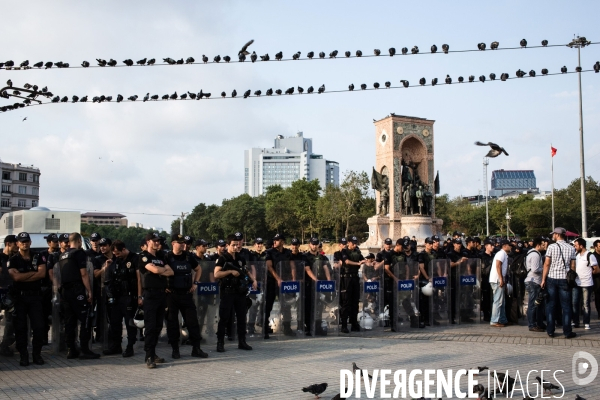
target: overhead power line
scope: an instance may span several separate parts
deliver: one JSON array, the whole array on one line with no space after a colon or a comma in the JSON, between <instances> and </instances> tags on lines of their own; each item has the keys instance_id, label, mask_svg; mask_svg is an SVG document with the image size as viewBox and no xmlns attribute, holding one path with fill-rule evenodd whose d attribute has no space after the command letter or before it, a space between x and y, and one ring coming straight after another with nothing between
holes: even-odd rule
<instances>
[{"instance_id":1,"label":"overhead power line","mask_svg":"<svg viewBox=\"0 0 600 400\"><path fill-rule=\"evenodd\" d=\"M48 61L42 61L31 63L27 60L20 63L9 60L0 63L0 70L19 71L45 69L59 69L135 67L183 65L198 65L240 63L322 60L335 60L355 58L369 58L373 57L423 55L461 53L502 50L516 50L546 48L564 47L569 44L562 44L550 45L547 40L543 40L540 45L530 46L524 38L517 47L500 47L497 41L491 42L489 46L484 43L478 43L476 49L450 50L450 45L444 44L439 48L434 44L427 50L421 50L417 45L410 48L404 47L398 50L393 47L386 50L374 49L370 54L364 53L360 50L352 51L343 51L334 50L330 52L318 52L311 51L304 53L298 51L289 58L284 58L282 52L259 55L254 52L248 55L241 53L232 57L227 55L223 56L217 55L211 58L203 54L197 61L194 57L189 57L177 59L169 57L163 58L144 58L135 62L131 59L127 59L120 62L111 58L107 60L98 58L90 62L85 60L79 65L71 65L71 63L60 61L56 62ZM590 42L590 44L596 44L600 42Z\"/></svg>"},{"instance_id":2,"label":"overhead power line","mask_svg":"<svg viewBox=\"0 0 600 400\"><path fill-rule=\"evenodd\" d=\"M80 97L76 95L72 96L54 96L52 100L39 104L31 104L17 103L0 107L0 111L4 112L28 106L55 104L91 102L96 103L108 102L113 103L140 103L156 101L183 101L236 99L269 97L276 96L322 94L359 92L366 91L410 88L432 86L457 85L472 83L478 83L495 82L526 78L530 78L573 74L580 71L568 71L563 65L561 72L551 73L544 68L539 75L534 69L528 72L518 69L515 76L511 76L507 73L483 75L477 77L471 75L466 78L460 76L454 79L448 75L443 79L434 78L430 80L423 77L412 84L407 80L400 80L400 85L393 85L388 81L382 84L375 82L370 85L363 83L359 85L350 84L348 89L326 90L325 84L315 90L312 85L306 89L299 87L291 87L285 90L269 88L265 92L258 90L248 90L238 93L235 89L230 95L222 91L220 98L202 90L197 94L189 91L179 96L176 92L170 95L166 94L161 96L157 94L153 95L149 93L142 97L135 95L126 97L121 95L113 96L98 95L91 98L87 95ZM15 91L15 87L6 87L0 90L0 97L6 97L11 90ZM591 70L581 70L581 72L600 72L600 62L596 62Z\"/></svg>"}]
</instances>

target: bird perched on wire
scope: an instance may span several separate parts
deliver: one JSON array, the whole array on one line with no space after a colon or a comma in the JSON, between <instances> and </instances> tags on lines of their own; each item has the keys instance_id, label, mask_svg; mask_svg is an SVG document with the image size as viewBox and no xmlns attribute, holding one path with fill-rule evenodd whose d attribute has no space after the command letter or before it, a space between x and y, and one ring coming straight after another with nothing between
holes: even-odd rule
<instances>
[{"instance_id":1,"label":"bird perched on wire","mask_svg":"<svg viewBox=\"0 0 600 400\"><path fill-rule=\"evenodd\" d=\"M192 93L188 91L187 93L192 100L196 99L196 94L194 93Z\"/></svg>"},{"instance_id":2,"label":"bird perched on wire","mask_svg":"<svg viewBox=\"0 0 600 400\"><path fill-rule=\"evenodd\" d=\"M27 60L23 61L20 65L20 67L27 67L29 64L29 60Z\"/></svg>"},{"instance_id":3,"label":"bird perched on wire","mask_svg":"<svg viewBox=\"0 0 600 400\"><path fill-rule=\"evenodd\" d=\"M281 89L278 89L274 92L278 95L281 95L283 93Z\"/></svg>"},{"instance_id":4,"label":"bird perched on wire","mask_svg":"<svg viewBox=\"0 0 600 400\"><path fill-rule=\"evenodd\" d=\"M254 92L254 94L255 96L260 97L261 93L262 94L261 90L258 90Z\"/></svg>"},{"instance_id":5,"label":"bird perched on wire","mask_svg":"<svg viewBox=\"0 0 600 400\"><path fill-rule=\"evenodd\" d=\"M307 93L310 94L314 92L314 88L315 87L311 86L307 89Z\"/></svg>"},{"instance_id":6,"label":"bird perched on wire","mask_svg":"<svg viewBox=\"0 0 600 400\"><path fill-rule=\"evenodd\" d=\"M307 58L312 59L314 57L314 53L315 52L311 51L307 53Z\"/></svg>"},{"instance_id":7,"label":"bird perched on wire","mask_svg":"<svg viewBox=\"0 0 600 400\"><path fill-rule=\"evenodd\" d=\"M250 54L247 50L249 46L253 44L254 40L251 40L248 42L239 50L238 55L241 54L248 55Z\"/></svg>"},{"instance_id":8,"label":"bird perched on wire","mask_svg":"<svg viewBox=\"0 0 600 400\"><path fill-rule=\"evenodd\" d=\"M133 66L134 62L130 59L127 59L123 61L124 64L128 66Z\"/></svg>"},{"instance_id":9,"label":"bird perched on wire","mask_svg":"<svg viewBox=\"0 0 600 400\"><path fill-rule=\"evenodd\" d=\"M270 88L266 91L266 94L267 96L271 96L273 94L273 90L274 89Z\"/></svg>"},{"instance_id":10,"label":"bird perched on wire","mask_svg":"<svg viewBox=\"0 0 600 400\"><path fill-rule=\"evenodd\" d=\"M244 94L243 97L246 98L250 96L251 92L251 90L247 90Z\"/></svg>"},{"instance_id":11,"label":"bird perched on wire","mask_svg":"<svg viewBox=\"0 0 600 400\"><path fill-rule=\"evenodd\" d=\"M180 95L180 99L183 100L187 99L188 96L187 93L182 93L184 94Z\"/></svg>"},{"instance_id":12,"label":"bird perched on wire","mask_svg":"<svg viewBox=\"0 0 600 400\"><path fill-rule=\"evenodd\" d=\"M51 61L47 62L44 65L46 70L47 69L52 68L53 64L53 62L49 62Z\"/></svg>"},{"instance_id":13,"label":"bird perched on wire","mask_svg":"<svg viewBox=\"0 0 600 400\"><path fill-rule=\"evenodd\" d=\"M320 94L324 92L325 92L325 84L324 84L318 88L318 93Z\"/></svg>"},{"instance_id":14,"label":"bird perched on wire","mask_svg":"<svg viewBox=\"0 0 600 400\"><path fill-rule=\"evenodd\" d=\"M177 92L174 92L169 98L172 100L174 100L178 98L178 96Z\"/></svg>"},{"instance_id":15,"label":"bird perched on wire","mask_svg":"<svg viewBox=\"0 0 600 400\"><path fill-rule=\"evenodd\" d=\"M299 51L292 56L293 60L298 60L300 58L301 54L301 52Z\"/></svg>"},{"instance_id":16,"label":"bird perched on wire","mask_svg":"<svg viewBox=\"0 0 600 400\"><path fill-rule=\"evenodd\" d=\"M81 98L80 101L81 102L87 102L88 98L88 96L85 96Z\"/></svg>"},{"instance_id":17,"label":"bird perched on wire","mask_svg":"<svg viewBox=\"0 0 600 400\"><path fill-rule=\"evenodd\" d=\"M470 75L468 78L469 82L474 82L475 78L475 77L474 75Z\"/></svg>"},{"instance_id":18,"label":"bird perched on wire","mask_svg":"<svg viewBox=\"0 0 600 400\"><path fill-rule=\"evenodd\" d=\"M315 395L315 398L318 399L320 398L319 394L322 394L327 388L328 384L326 383L322 383L320 384L314 384L307 387L302 388L302 392L307 392Z\"/></svg>"},{"instance_id":19,"label":"bird perched on wire","mask_svg":"<svg viewBox=\"0 0 600 400\"><path fill-rule=\"evenodd\" d=\"M319 58L321 58L321 59L325 58L325 54L324 52L320 52L319 54Z\"/></svg>"},{"instance_id":20,"label":"bird perched on wire","mask_svg":"<svg viewBox=\"0 0 600 400\"><path fill-rule=\"evenodd\" d=\"M362 57L362 52L361 50L357 50L355 54L356 54L356 57Z\"/></svg>"},{"instance_id":21,"label":"bird perched on wire","mask_svg":"<svg viewBox=\"0 0 600 400\"><path fill-rule=\"evenodd\" d=\"M244 62L246 59L246 55L241 53L239 55L238 53L238 58L239 62Z\"/></svg>"},{"instance_id":22,"label":"bird perched on wire","mask_svg":"<svg viewBox=\"0 0 600 400\"><path fill-rule=\"evenodd\" d=\"M234 89L232 92L231 97L234 98L237 96L237 91Z\"/></svg>"},{"instance_id":23,"label":"bird perched on wire","mask_svg":"<svg viewBox=\"0 0 600 400\"><path fill-rule=\"evenodd\" d=\"M387 80L384 84L386 88L390 88L391 84L392 83L388 81Z\"/></svg>"},{"instance_id":24,"label":"bird perched on wire","mask_svg":"<svg viewBox=\"0 0 600 400\"><path fill-rule=\"evenodd\" d=\"M304 92L304 88L303 88L299 86L298 87L297 89L300 94L302 94Z\"/></svg>"},{"instance_id":25,"label":"bird perched on wire","mask_svg":"<svg viewBox=\"0 0 600 400\"><path fill-rule=\"evenodd\" d=\"M336 57L338 53L338 52L339 51L335 50L329 54L329 58L336 58Z\"/></svg>"},{"instance_id":26,"label":"bird perched on wire","mask_svg":"<svg viewBox=\"0 0 600 400\"><path fill-rule=\"evenodd\" d=\"M218 55L214 57L214 62L219 63L221 59L220 55Z\"/></svg>"},{"instance_id":27,"label":"bird perched on wire","mask_svg":"<svg viewBox=\"0 0 600 400\"><path fill-rule=\"evenodd\" d=\"M542 46L546 47L548 44L548 40L542 40L541 45L542 43Z\"/></svg>"},{"instance_id":28,"label":"bird perched on wire","mask_svg":"<svg viewBox=\"0 0 600 400\"><path fill-rule=\"evenodd\" d=\"M223 60L227 63L229 63L231 59L230 56L227 55L223 57Z\"/></svg>"},{"instance_id":29,"label":"bird perched on wire","mask_svg":"<svg viewBox=\"0 0 600 400\"><path fill-rule=\"evenodd\" d=\"M102 59L96 59L98 63L99 66L101 67L105 67L107 63L106 60Z\"/></svg>"},{"instance_id":30,"label":"bird perched on wire","mask_svg":"<svg viewBox=\"0 0 600 400\"><path fill-rule=\"evenodd\" d=\"M400 81L406 89L407 88L409 87L409 81L407 80L402 80Z\"/></svg>"},{"instance_id":31,"label":"bird perched on wire","mask_svg":"<svg viewBox=\"0 0 600 400\"><path fill-rule=\"evenodd\" d=\"M381 85L377 82L376 81L373 85L375 89L378 89L380 86Z\"/></svg>"},{"instance_id":32,"label":"bird perched on wire","mask_svg":"<svg viewBox=\"0 0 600 400\"><path fill-rule=\"evenodd\" d=\"M269 61L270 59L270 57L268 53L267 54L260 56L262 62L263 61Z\"/></svg>"},{"instance_id":33,"label":"bird perched on wire","mask_svg":"<svg viewBox=\"0 0 600 400\"><path fill-rule=\"evenodd\" d=\"M412 55L413 54L417 54L419 53L419 49L418 46L414 46L411 50Z\"/></svg>"},{"instance_id":34,"label":"bird perched on wire","mask_svg":"<svg viewBox=\"0 0 600 400\"><path fill-rule=\"evenodd\" d=\"M506 156L510 155L505 151L505 149L501 147L497 144L491 142L485 143L484 143L477 141L476 140L475 145L482 146L488 146L492 149L487 153L486 157L490 158L494 158L502 154L503 152Z\"/></svg>"},{"instance_id":35,"label":"bird perched on wire","mask_svg":"<svg viewBox=\"0 0 600 400\"><path fill-rule=\"evenodd\" d=\"M117 61L111 58L107 64L108 66L113 67L117 65ZM124 60L127 61L132 61L130 60ZM129 65L128 63L125 64Z\"/></svg>"},{"instance_id":36,"label":"bird perched on wire","mask_svg":"<svg viewBox=\"0 0 600 400\"><path fill-rule=\"evenodd\" d=\"M221 92L221 97L225 98L226 96L226 92L222 91L224 92Z\"/></svg>"},{"instance_id":37,"label":"bird perched on wire","mask_svg":"<svg viewBox=\"0 0 600 400\"><path fill-rule=\"evenodd\" d=\"M295 89L293 88L295 87L291 87L289 88L285 91L285 95L286 94L292 95L293 94Z\"/></svg>"},{"instance_id":38,"label":"bird perched on wire","mask_svg":"<svg viewBox=\"0 0 600 400\"><path fill-rule=\"evenodd\" d=\"M148 59L147 65L154 65L156 60L153 58L149 60Z\"/></svg>"},{"instance_id":39,"label":"bird perched on wire","mask_svg":"<svg viewBox=\"0 0 600 400\"><path fill-rule=\"evenodd\" d=\"M41 61L39 62L34 64L33 67L40 68L43 66L43 61Z\"/></svg>"},{"instance_id":40,"label":"bird perched on wire","mask_svg":"<svg viewBox=\"0 0 600 400\"><path fill-rule=\"evenodd\" d=\"M486 44L482 42L477 45L477 46L480 51L485 51L486 47Z\"/></svg>"},{"instance_id":41,"label":"bird perched on wire","mask_svg":"<svg viewBox=\"0 0 600 400\"><path fill-rule=\"evenodd\" d=\"M250 57L252 63L256 62L257 60L257 56L256 52L253 51L253 52Z\"/></svg>"},{"instance_id":42,"label":"bird perched on wire","mask_svg":"<svg viewBox=\"0 0 600 400\"><path fill-rule=\"evenodd\" d=\"M177 64L179 65L184 64L184 61L182 57L181 59L177 60L176 63Z\"/></svg>"},{"instance_id":43,"label":"bird perched on wire","mask_svg":"<svg viewBox=\"0 0 600 400\"><path fill-rule=\"evenodd\" d=\"M209 60L208 57L203 54L202 56L202 60L204 64L205 62L205 65L208 61Z\"/></svg>"},{"instance_id":44,"label":"bird perched on wire","mask_svg":"<svg viewBox=\"0 0 600 400\"><path fill-rule=\"evenodd\" d=\"M169 96L170 95L166 94L162 96L161 99L164 100L169 100Z\"/></svg>"},{"instance_id":45,"label":"bird perched on wire","mask_svg":"<svg viewBox=\"0 0 600 400\"><path fill-rule=\"evenodd\" d=\"M143 59L137 61L136 64L141 65L145 65L147 61L147 58L143 58Z\"/></svg>"},{"instance_id":46,"label":"bird perched on wire","mask_svg":"<svg viewBox=\"0 0 600 400\"><path fill-rule=\"evenodd\" d=\"M389 54L391 57L395 55L396 54L396 50L393 46L391 49L390 47L388 51L389 53Z\"/></svg>"},{"instance_id":47,"label":"bird perched on wire","mask_svg":"<svg viewBox=\"0 0 600 400\"><path fill-rule=\"evenodd\" d=\"M374 53L377 57L378 56L381 54L381 51L378 49L374 49Z\"/></svg>"},{"instance_id":48,"label":"bird perched on wire","mask_svg":"<svg viewBox=\"0 0 600 400\"><path fill-rule=\"evenodd\" d=\"M353 91L354 89L354 84L350 84L348 88L350 90L348 91Z\"/></svg>"},{"instance_id":49,"label":"bird perched on wire","mask_svg":"<svg viewBox=\"0 0 600 400\"><path fill-rule=\"evenodd\" d=\"M133 95L133 96L128 97L128 100L132 101L136 101L138 97L137 95Z\"/></svg>"},{"instance_id":50,"label":"bird perched on wire","mask_svg":"<svg viewBox=\"0 0 600 400\"><path fill-rule=\"evenodd\" d=\"M541 379L539 376L535 378L540 384L543 388L544 389L544 393L546 392L550 392L550 394L552 394L552 390L555 389L560 389L560 387L553 384L549 382L544 381L543 383Z\"/></svg>"},{"instance_id":51,"label":"bird perched on wire","mask_svg":"<svg viewBox=\"0 0 600 400\"><path fill-rule=\"evenodd\" d=\"M195 61L196 60L192 57L188 57L186 60L186 64L193 64Z\"/></svg>"},{"instance_id":52,"label":"bird perched on wire","mask_svg":"<svg viewBox=\"0 0 600 400\"><path fill-rule=\"evenodd\" d=\"M344 53L347 58L351 57L351 52L349 51L345 51L345 53Z\"/></svg>"},{"instance_id":53,"label":"bird perched on wire","mask_svg":"<svg viewBox=\"0 0 600 400\"><path fill-rule=\"evenodd\" d=\"M426 80L423 76L419 81L419 84L423 86L424 85L426 84Z\"/></svg>"},{"instance_id":54,"label":"bird perched on wire","mask_svg":"<svg viewBox=\"0 0 600 400\"><path fill-rule=\"evenodd\" d=\"M522 39L520 42L520 46L524 48L527 46L527 41L526 39Z\"/></svg>"},{"instance_id":55,"label":"bird perched on wire","mask_svg":"<svg viewBox=\"0 0 600 400\"><path fill-rule=\"evenodd\" d=\"M491 49L493 50L497 50L499 46L499 42L497 41L493 41L491 44Z\"/></svg>"},{"instance_id":56,"label":"bird perched on wire","mask_svg":"<svg viewBox=\"0 0 600 400\"><path fill-rule=\"evenodd\" d=\"M152 99L150 100L157 101L159 97L159 95L153 95L150 97Z\"/></svg>"},{"instance_id":57,"label":"bird perched on wire","mask_svg":"<svg viewBox=\"0 0 600 400\"><path fill-rule=\"evenodd\" d=\"M593 66L593 68L595 72L595 73L599 73L600 71L600 61L597 61Z\"/></svg>"},{"instance_id":58,"label":"bird perched on wire","mask_svg":"<svg viewBox=\"0 0 600 400\"><path fill-rule=\"evenodd\" d=\"M451 84L452 83L452 79L448 74L445 79L445 83L447 84Z\"/></svg>"},{"instance_id":59,"label":"bird perched on wire","mask_svg":"<svg viewBox=\"0 0 600 400\"><path fill-rule=\"evenodd\" d=\"M150 98L150 96L148 92L144 97L143 100L143 102L145 102L149 100Z\"/></svg>"},{"instance_id":60,"label":"bird perched on wire","mask_svg":"<svg viewBox=\"0 0 600 400\"><path fill-rule=\"evenodd\" d=\"M431 46L431 53L436 53L438 49L436 45L435 44Z\"/></svg>"},{"instance_id":61,"label":"bird perched on wire","mask_svg":"<svg viewBox=\"0 0 600 400\"><path fill-rule=\"evenodd\" d=\"M276 53L275 57L277 61L280 61L283 57L281 50L280 52Z\"/></svg>"},{"instance_id":62,"label":"bird perched on wire","mask_svg":"<svg viewBox=\"0 0 600 400\"><path fill-rule=\"evenodd\" d=\"M401 49L402 54L405 55L408 53L408 48L404 47Z\"/></svg>"},{"instance_id":63,"label":"bird perched on wire","mask_svg":"<svg viewBox=\"0 0 600 400\"><path fill-rule=\"evenodd\" d=\"M443 52L446 54L448 54L449 50L449 45L447 44L443 44L442 47Z\"/></svg>"},{"instance_id":64,"label":"bird perched on wire","mask_svg":"<svg viewBox=\"0 0 600 400\"><path fill-rule=\"evenodd\" d=\"M367 89L367 85L363 83L363 84L360 85L362 90L366 90Z\"/></svg>"}]
</instances>

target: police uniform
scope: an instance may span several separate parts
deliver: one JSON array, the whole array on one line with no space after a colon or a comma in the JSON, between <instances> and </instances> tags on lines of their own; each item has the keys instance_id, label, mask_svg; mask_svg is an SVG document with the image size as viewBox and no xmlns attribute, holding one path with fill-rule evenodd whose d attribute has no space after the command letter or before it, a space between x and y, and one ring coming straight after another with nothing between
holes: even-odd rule
<instances>
[{"instance_id":1,"label":"police uniform","mask_svg":"<svg viewBox=\"0 0 600 400\"><path fill-rule=\"evenodd\" d=\"M246 322L247 302L246 302L248 290L253 281L248 272L246 266L246 260L236 255L235 258L229 252L225 252L216 262L216 267L221 267L221 271L235 270L240 274L236 277L230 274L220 279L220 291L219 320L217 334L217 352L224 352L224 339L226 327L230 322L231 314L233 310L237 319L238 348L245 350L252 350L252 347L247 344L245 339L246 335Z\"/></svg>"},{"instance_id":2,"label":"police uniform","mask_svg":"<svg viewBox=\"0 0 600 400\"><path fill-rule=\"evenodd\" d=\"M144 348L146 353L145 358L148 367L152 368L156 362L160 363L164 360L157 356L155 351L159 336L162 330L165 317L167 280L166 277L152 272L145 268L148 263L158 267L164 267L168 264L165 261L165 253L160 250L153 254L146 250L140 253L138 267L143 290L143 300L144 322L145 335ZM146 235L146 240L159 241L160 237L155 233L150 233Z\"/></svg>"},{"instance_id":3,"label":"police uniform","mask_svg":"<svg viewBox=\"0 0 600 400\"><path fill-rule=\"evenodd\" d=\"M196 262L202 270L199 283L207 283L214 282L214 274L211 281L211 274L213 274L214 266L210 261L213 261L211 257L205 254L201 257L198 257L196 253L192 253ZM198 302L197 315L200 335L200 339L202 342L202 333L209 307L212 301L212 296L198 296ZM209 243L202 239L197 239L194 244L194 249L201 245L206 247Z\"/></svg>"},{"instance_id":4,"label":"police uniform","mask_svg":"<svg viewBox=\"0 0 600 400\"><path fill-rule=\"evenodd\" d=\"M167 334L169 342L173 348L172 356L176 359L180 358L179 347L180 336L179 315L180 311L183 318L183 321L188 331L190 340L192 344L192 351L191 356L206 358L208 355L200 349L200 343L201 339L196 306L194 300L194 295L191 291L192 287L200 282L194 280L194 275L198 269L199 265L195 258L190 254L184 251L180 254L175 254L172 250L167 254L166 261L175 274L167 279L167 305L168 309L167 324ZM182 239L181 235L175 234L172 238L172 242Z\"/></svg>"},{"instance_id":5,"label":"police uniform","mask_svg":"<svg viewBox=\"0 0 600 400\"><path fill-rule=\"evenodd\" d=\"M493 299L493 292L489 280L489 276L493 265L494 253L488 254L484 251L480 254L481 262L481 309L484 321L489 322L491 321L492 308L493 304L492 297ZM493 246L493 243L489 240L484 240L484 247L489 244Z\"/></svg>"},{"instance_id":6,"label":"police uniform","mask_svg":"<svg viewBox=\"0 0 600 400\"><path fill-rule=\"evenodd\" d=\"M317 280L328 280L326 270L330 271L329 279L332 279L332 269L328 258L317 251L317 255L310 252L310 251L303 253L303 261L305 266L305 290L304 315L305 333L311 334L311 322L315 320L315 335L320 336L325 336L328 332L322 328L322 317L324 305L321 301L318 301L315 309L313 302L314 300L313 296L315 289L316 282L306 272L307 267L315 274ZM311 238L310 243L316 245L320 244L318 238ZM331 296L333 293L325 293L326 296Z\"/></svg>"},{"instance_id":7,"label":"police uniform","mask_svg":"<svg viewBox=\"0 0 600 400\"><path fill-rule=\"evenodd\" d=\"M395 283L394 278L390 276L386 270L384 273L384 304L388 306L391 330L395 333L395 324L398 316L393 296ZM401 263L406 263L406 256L402 250L399 252L393 249L387 253L387 257L384 264L389 267L389 272L394 274L394 265ZM398 239L397 244L404 246L403 239Z\"/></svg>"},{"instance_id":8,"label":"police uniform","mask_svg":"<svg viewBox=\"0 0 600 400\"><path fill-rule=\"evenodd\" d=\"M61 282L61 306L62 312L65 322L65 338L68 351L67 358L75 358L78 356L83 359L90 359L99 358L100 355L92 352L89 348L89 343L91 336L91 305L88 301L88 296L82 279L81 270L87 270L87 264L88 258L82 249L70 248L59 256L59 263ZM81 349L80 355L75 346L75 338L78 320L81 324L79 337Z\"/></svg>"},{"instance_id":9,"label":"police uniform","mask_svg":"<svg viewBox=\"0 0 600 400\"><path fill-rule=\"evenodd\" d=\"M275 278L270 271L268 271L267 278L265 313L263 328L266 340L269 338L268 334L273 332L269 326L269 319L275 299L279 293L279 286ZM289 266L289 262L291 258L291 250L284 248L280 251L274 247L266 251L265 261L271 261L273 270L277 272L278 266L281 262L284 265L282 269L286 276L280 276L281 280L291 279L291 271L285 271L285 264ZM291 309L280 298L280 310L284 321L289 321L284 324L284 334L291 336L295 335L290 326L291 316ZM280 233L274 236L274 240L286 240Z\"/></svg>"},{"instance_id":10,"label":"police uniform","mask_svg":"<svg viewBox=\"0 0 600 400\"><path fill-rule=\"evenodd\" d=\"M133 355L133 347L136 342L137 329L133 322L133 317L137 308L137 277L138 255L130 251L125 258L115 257L113 262L108 268L105 274L104 289L104 294L107 302L106 307L110 324L108 332L112 346L103 353L106 355L122 353L122 340L123 320L125 320L125 325L127 333L127 347L125 352L123 352L123 357L129 357Z\"/></svg>"},{"instance_id":11,"label":"police uniform","mask_svg":"<svg viewBox=\"0 0 600 400\"><path fill-rule=\"evenodd\" d=\"M101 287L102 289L101 280L101 276L93 280L93 306L96 311L96 323L95 327L96 335L96 341L100 343L103 339L104 331L105 310L105 308L101 306ZM86 253L92 262L94 271L101 270L105 262L110 259L114 261L114 257L109 249L109 257L100 252L96 252L89 248ZM112 240L108 238L101 238L98 242L98 246L112 246Z\"/></svg>"},{"instance_id":12,"label":"police uniform","mask_svg":"<svg viewBox=\"0 0 600 400\"><path fill-rule=\"evenodd\" d=\"M256 294L250 294L249 297L253 303L248 312L247 333L250 334L255 334L255 324L262 326L263 321L259 321L259 315L262 315L260 311L263 307L262 302L258 302ZM259 252L251 249L251 262L255 269L255 272L257 272L256 268L256 264L260 263L264 263L266 256L266 251ZM255 238L255 244L263 244L263 238ZM257 275L257 281L259 278Z\"/></svg>"},{"instance_id":13,"label":"police uniform","mask_svg":"<svg viewBox=\"0 0 600 400\"><path fill-rule=\"evenodd\" d=\"M39 256L46 267L46 275L42 280L42 294L43 316L46 329L46 334L44 344L48 344L47 335L50 329L50 317L52 314L52 284L49 273L53 268L51 257L53 252L51 252L47 249L40 252ZM58 236L55 234L50 234L44 238L49 242L58 242Z\"/></svg>"},{"instance_id":14,"label":"police uniform","mask_svg":"<svg viewBox=\"0 0 600 400\"><path fill-rule=\"evenodd\" d=\"M4 330L2 340L0 344L0 354L6 356L12 357L14 355L13 351L10 347L15 341L13 318L13 313L5 311L4 318ZM10 256L2 251L0 254L0 265L1 269L0 284L0 299L2 299L6 296L11 285L11 279L8 273L7 266ZM16 235L7 235L4 240L5 248L6 249L8 243L16 243Z\"/></svg>"},{"instance_id":15,"label":"police uniform","mask_svg":"<svg viewBox=\"0 0 600 400\"><path fill-rule=\"evenodd\" d=\"M349 265L347 261L359 262L365 259L359 250L356 246L353 250L347 249L342 250L341 255L342 264L340 278L340 308L342 331L344 333L348 333L347 324L350 321L352 331L361 331L357 319L360 297L360 285L358 273L361 266L353 265ZM349 240L357 245L358 239L353 237Z\"/></svg>"},{"instance_id":16,"label":"police uniform","mask_svg":"<svg viewBox=\"0 0 600 400\"><path fill-rule=\"evenodd\" d=\"M33 333L33 338L32 342L33 350L33 362L39 365L44 364L41 354L41 350L44 343L44 333L47 336L43 319L44 313L42 301L42 281L43 277L33 281L24 282L22 281L14 281L10 293L15 301L14 327L16 340L16 347L21 356L20 365L25 366L29 365L29 356L27 348L27 339L29 335L28 324L28 317ZM19 250L7 263L8 270L14 269L21 274L26 274L32 272L37 273L40 266L45 264L39 255L28 252L29 258L25 259ZM19 242L31 242L29 234L23 232L16 236Z\"/></svg>"},{"instance_id":17,"label":"police uniform","mask_svg":"<svg viewBox=\"0 0 600 400\"><path fill-rule=\"evenodd\" d=\"M419 309L421 317L421 322L423 322L426 326L430 326L430 302L429 297L423 294L422 289L419 292ZM437 258L436 252L432 249L428 253L425 249L418 254L418 263L423 265L428 274L430 274L429 266L431 261ZM429 283L429 281L419 269L419 285L421 289ZM428 237L424 240L426 244L433 244L432 239ZM429 279L433 278L430 275Z\"/></svg>"}]
</instances>

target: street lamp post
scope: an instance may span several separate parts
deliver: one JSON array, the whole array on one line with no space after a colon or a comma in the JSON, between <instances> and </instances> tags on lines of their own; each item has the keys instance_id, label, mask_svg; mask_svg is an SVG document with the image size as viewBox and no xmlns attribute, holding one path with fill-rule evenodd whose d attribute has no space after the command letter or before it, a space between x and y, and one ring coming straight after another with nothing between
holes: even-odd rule
<instances>
[{"instance_id":1,"label":"street lamp post","mask_svg":"<svg viewBox=\"0 0 600 400\"><path fill-rule=\"evenodd\" d=\"M582 99L581 70L580 49L592 43L584 37L577 36L577 38L573 39L567 46L571 48L577 48L578 52L578 65L579 101L580 136L580 168L581 202L582 233L582 237L587 237L586 195L585 192L585 172L584 149L583 124Z\"/></svg>"},{"instance_id":2,"label":"street lamp post","mask_svg":"<svg viewBox=\"0 0 600 400\"><path fill-rule=\"evenodd\" d=\"M489 215L488 200L489 196L488 192L487 173L487 167L489 163L489 159L485 156L483 159L484 172L485 190L485 194L486 216L486 234L488 238L490 236L489 225Z\"/></svg>"},{"instance_id":3,"label":"street lamp post","mask_svg":"<svg viewBox=\"0 0 600 400\"><path fill-rule=\"evenodd\" d=\"M509 213L509 209L507 208L506 218L507 224L507 239L508 241L510 229L509 228L509 222L511 218L510 214Z\"/></svg>"}]
</instances>

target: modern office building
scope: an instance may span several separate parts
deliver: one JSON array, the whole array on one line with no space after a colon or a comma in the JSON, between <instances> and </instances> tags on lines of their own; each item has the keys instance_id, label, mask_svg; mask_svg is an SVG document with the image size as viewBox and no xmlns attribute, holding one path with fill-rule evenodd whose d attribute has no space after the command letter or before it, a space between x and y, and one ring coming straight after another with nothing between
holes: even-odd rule
<instances>
[{"instance_id":1,"label":"modern office building","mask_svg":"<svg viewBox=\"0 0 600 400\"><path fill-rule=\"evenodd\" d=\"M128 221L123 214L117 213L88 212L81 215L81 223L92 224L103 226L116 226L114 227L123 226L128 227Z\"/></svg>"},{"instance_id":2,"label":"modern office building","mask_svg":"<svg viewBox=\"0 0 600 400\"><path fill-rule=\"evenodd\" d=\"M245 151L245 193L255 197L263 194L269 186L280 185L285 188L291 186L293 181L305 178L310 181L317 179L323 189L327 185L339 185L339 164L334 161L327 160L321 155L312 153L312 139L304 137L302 132L298 132L296 136L286 137L278 135L275 139L273 148L253 148Z\"/></svg>"},{"instance_id":3,"label":"modern office building","mask_svg":"<svg viewBox=\"0 0 600 400\"><path fill-rule=\"evenodd\" d=\"M491 183L491 189L489 192L490 197L499 197L510 192L539 191L536 184L536 178L533 170L505 170L496 170L492 172Z\"/></svg>"},{"instance_id":4,"label":"modern office building","mask_svg":"<svg viewBox=\"0 0 600 400\"><path fill-rule=\"evenodd\" d=\"M40 170L32 165L26 166L19 163L17 164L7 163L0 161L0 172L2 179L1 183L0 204L0 216L8 212L30 209L39 205Z\"/></svg>"}]
</instances>

